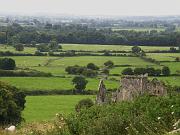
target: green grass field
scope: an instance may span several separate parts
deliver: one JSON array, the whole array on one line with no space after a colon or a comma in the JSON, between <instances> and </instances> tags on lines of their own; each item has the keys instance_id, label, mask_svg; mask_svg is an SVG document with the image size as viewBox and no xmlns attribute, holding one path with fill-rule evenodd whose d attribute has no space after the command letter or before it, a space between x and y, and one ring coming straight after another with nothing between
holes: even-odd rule
<instances>
[{"instance_id":1,"label":"green grass field","mask_svg":"<svg viewBox=\"0 0 180 135\"><path fill-rule=\"evenodd\" d=\"M163 81L167 84L169 84L175 86L180 86L180 76L170 76L168 77L158 77L156 78Z\"/></svg>"},{"instance_id":2,"label":"green grass field","mask_svg":"<svg viewBox=\"0 0 180 135\"><path fill-rule=\"evenodd\" d=\"M62 44L63 51L64 50L77 50L92 51L108 50L123 51L131 51L132 46L122 45L99 45L83 44ZM170 48L171 47L166 47L150 46L140 46L144 51L148 51L163 50L169 50Z\"/></svg>"},{"instance_id":3,"label":"green grass field","mask_svg":"<svg viewBox=\"0 0 180 135\"><path fill-rule=\"evenodd\" d=\"M136 67L157 66L154 64L146 62L141 59L137 57L117 57L99 56L88 56L70 57L57 57L39 56L15 56L11 57L12 58L16 61L16 64L18 68L24 68L37 69L35 70L51 73L54 75L67 75L66 71L65 73L65 68L68 66L78 65L82 66L86 66L89 63L93 63L99 66L99 67L103 67L105 62L109 60L113 61L115 65L133 65L131 66ZM116 67L111 70L113 70L112 73L114 73L119 74L122 70L119 68ZM48 61L52 61L48 64L47 66Z\"/></svg>"},{"instance_id":4,"label":"green grass field","mask_svg":"<svg viewBox=\"0 0 180 135\"><path fill-rule=\"evenodd\" d=\"M149 53L145 54L148 55L146 56L157 60L158 61L175 61L176 56L177 57L180 57L180 53Z\"/></svg>"},{"instance_id":5,"label":"green grass field","mask_svg":"<svg viewBox=\"0 0 180 135\"><path fill-rule=\"evenodd\" d=\"M169 67L171 71L171 73L175 74L179 73L177 74L180 74L180 62L165 62L161 63L161 64Z\"/></svg>"},{"instance_id":6,"label":"green grass field","mask_svg":"<svg viewBox=\"0 0 180 135\"><path fill-rule=\"evenodd\" d=\"M56 113L60 113L66 115L67 115L75 111L75 105L82 99L90 98L94 101L95 100L95 96L87 95L63 95L61 96L27 96L26 99L25 109L23 112L23 117L25 118L26 122L38 121L51 120L55 118Z\"/></svg>"},{"instance_id":7,"label":"green grass field","mask_svg":"<svg viewBox=\"0 0 180 135\"><path fill-rule=\"evenodd\" d=\"M32 91L33 90L42 90L46 91L51 90L69 90L74 88L71 82L72 78L67 78L49 77L51 78L45 77L2 77L1 76L0 81L3 81L11 85L21 89L24 90ZM96 90L98 89L99 79L93 78L88 78L88 83L86 89L89 90ZM112 81L108 80L106 81L105 81L107 88L118 88L119 85L117 81Z\"/></svg>"},{"instance_id":8,"label":"green grass field","mask_svg":"<svg viewBox=\"0 0 180 135\"><path fill-rule=\"evenodd\" d=\"M4 51L2 52L8 51L16 53L25 53L28 54L26 53L34 54L37 49L32 47L25 47L23 51L16 51L14 47L0 44L0 51Z\"/></svg>"}]
</instances>

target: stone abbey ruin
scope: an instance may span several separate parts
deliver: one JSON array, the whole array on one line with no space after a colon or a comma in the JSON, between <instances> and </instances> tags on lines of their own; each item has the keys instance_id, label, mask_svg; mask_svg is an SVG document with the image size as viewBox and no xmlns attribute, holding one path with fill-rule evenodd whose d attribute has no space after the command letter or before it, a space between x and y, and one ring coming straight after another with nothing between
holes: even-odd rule
<instances>
[{"instance_id":1,"label":"stone abbey ruin","mask_svg":"<svg viewBox=\"0 0 180 135\"><path fill-rule=\"evenodd\" d=\"M97 104L101 104L106 103L110 100L113 102L119 102L125 100L131 100L136 97L146 93L153 96L163 96L167 94L167 91L164 83L156 79L151 80L153 81L148 80L148 75L140 75L138 76L132 75L121 76L121 86L117 91L112 93L109 100L108 99L105 86L103 80L100 80L97 97L96 100Z\"/></svg>"}]
</instances>

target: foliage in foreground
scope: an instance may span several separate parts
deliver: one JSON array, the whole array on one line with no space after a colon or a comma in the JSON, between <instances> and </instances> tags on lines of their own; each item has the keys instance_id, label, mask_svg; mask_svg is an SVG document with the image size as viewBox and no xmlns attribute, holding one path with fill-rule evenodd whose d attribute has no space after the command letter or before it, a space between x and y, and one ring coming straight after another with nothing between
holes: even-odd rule
<instances>
[{"instance_id":1,"label":"foliage in foreground","mask_svg":"<svg viewBox=\"0 0 180 135\"><path fill-rule=\"evenodd\" d=\"M89 108L86 108L80 111L70 115L66 118L59 114L56 114L57 119L52 123L39 124L36 126L28 126L23 129L23 128L17 133L22 133L22 132L26 135L74 135L128 135L164 135L169 131L173 130L173 124L180 119L180 95L173 95L165 97L159 97L143 96L138 98L133 101L126 101L119 103L114 103L109 105L105 105L99 106L95 105Z\"/></svg>"},{"instance_id":2,"label":"foliage in foreground","mask_svg":"<svg viewBox=\"0 0 180 135\"><path fill-rule=\"evenodd\" d=\"M18 90L17 88L13 87L10 86L2 82L0 82L0 125L9 124L16 124L22 121L23 119L21 115L21 112L24 110L25 106L25 97L24 93Z\"/></svg>"},{"instance_id":3,"label":"foliage in foreground","mask_svg":"<svg viewBox=\"0 0 180 135\"><path fill-rule=\"evenodd\" d=\"M112 135L117 134L121 135L131 134L129 135L144 134L163 134L173 129L173 125L180 117L180 95L168 97L155 97L145 96L137 98L134 102L123 102L116 104L107 105L101 106L94 106L89 109L83 110L80 112L72 115L68 117L67 122L68 128L71 134L84 135L82 134L95 135L93 134L100 135Z\"/></svg>"}]
</instances>

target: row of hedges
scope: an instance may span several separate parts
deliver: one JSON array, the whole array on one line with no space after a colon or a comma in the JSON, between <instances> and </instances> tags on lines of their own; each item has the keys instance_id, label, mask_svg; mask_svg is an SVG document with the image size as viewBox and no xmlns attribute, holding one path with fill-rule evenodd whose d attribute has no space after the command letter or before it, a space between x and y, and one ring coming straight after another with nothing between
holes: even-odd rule
<instances>
[{"instance_id":1,"label":"row of hedges","mask_svg":"<svg viewBox=\"0 0 180 135\"><path fill-rule=\"evenodd\" d=\"M170 71L169 67L164 66L162 69L154 69L153 67L143 68L133 68L135 69L129 68L125 68L122 72L123 75L142 75L147 73L149 76L162 76L160 75L169 76L170 75Z\"/></svg>"},{"instance_id":2,"label":"row of hedges","mask_svg":"<svg viewBox=\"0 0 180 135\"><path fill-rule=\"evenodd\" d=\"M25 71L14 71L4 70L0 70L0 76L3 77L50 77L53 75L51 73L47 73L39 71L27 71L29 72Z\"/></svg>"},{"instance_id":3,"label":"row of hedges","mask_svg":"<svg viewBox=\"0 0 180 135\"><path fill-rule=\"evenodd\" d=\"M16 53L8 51L2 52L1 50L0 52L0 56L49 56L47 55L52 56L57 56L55 57L60 56L62 57L67 56L67 57L70 56L68 57L73 56L114 56L129 57L135 57L134 55L128 54L118 54L108 53L108 54L106 53L102 54L98 54L87 52L76 52L78 53L74 52L70 52L68 51L60 53L56 54L58 53L48 52L50 53L44 53L36 51L34 54L24 53Z\"/></svg>"}]
</instances>

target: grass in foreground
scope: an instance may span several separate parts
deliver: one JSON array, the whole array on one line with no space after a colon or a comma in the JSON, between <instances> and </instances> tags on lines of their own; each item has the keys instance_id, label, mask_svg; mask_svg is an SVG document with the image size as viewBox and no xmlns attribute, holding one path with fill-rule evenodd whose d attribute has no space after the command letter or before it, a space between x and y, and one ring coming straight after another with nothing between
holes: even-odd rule
<instances>
[{"instance_id":1,"label":"grass in foreground","mask_svg":"<svg viewBox=\"0 0 180 135\"><path fill-rule=\"evenodd\" d=\"M90 98L93 100L95 100L95 96L89 95L65 95L61 96L27 96L26 99L26 106L24 111L23 112L23 117L25 118L26 122L38 121L51 120L54 118L56 113L61 113L66 115L71 113L75 111L75 106L81 99Z\"/></svg>"}]
</instances>

